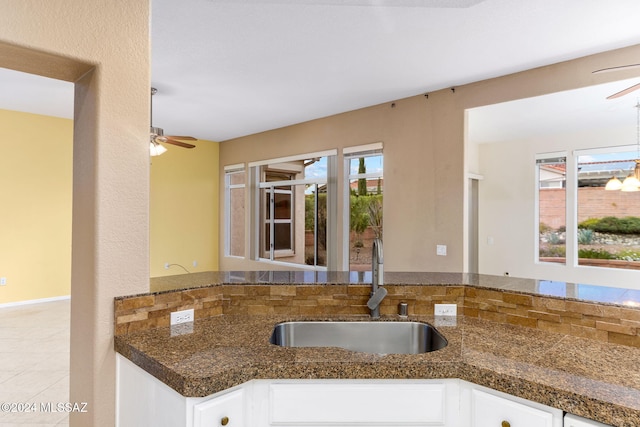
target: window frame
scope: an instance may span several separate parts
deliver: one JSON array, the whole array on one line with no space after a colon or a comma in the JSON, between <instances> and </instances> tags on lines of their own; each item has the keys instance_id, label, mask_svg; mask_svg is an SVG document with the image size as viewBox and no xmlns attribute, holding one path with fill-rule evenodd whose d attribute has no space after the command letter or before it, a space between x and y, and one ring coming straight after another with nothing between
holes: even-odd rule
<instances>
[{"instance_id":1,"label":"window frame","mask_svg":"<svg viewBox=\"0 0 640 427\"><path fill-rule=\"evenodd\" d=\"M534 263L538 264L564 266L569 265L569 234L569 208L570 204L569 187L574 182L569 180L569 172L570 156L565 150L559 152L543 153L535 155L535 196L534 207L535 211L534 220L534 235L536 236L534 240ZM544 164L560 163L563 158L565 166L565 187L565 210L564 214L565 228L565 241L564 245L565 251L565 259L564 263L557 263L540 260L540 166Z\"/></svg>"},{"instance_id":2,"label":"window frame","mask_svg":"<svg viewBox=\"0 0 640 427\"><path fill-rule=\"evenodd\" d=\"M295 194L293 187L290 183L294 181L292 173L277 172L267 169L262 171L263 175L260 189L265 191L260 193L261 204L260 213L261 228L260 233L261 258L272 260L277 258L290 257L296 255L295 238L295 205L296 201ZM275 249L276 232L275 228L276 224L289 224L289 247L285 249ZM276 199L275 194L285 194L289 196L289 218L275 218L275 211ZM282 175L289 175L289 180L284 179L273 181L268 181L268 175L276 173ZM269 230L269 249L267 249L267 227ZM288 191L277 187L289 187ZM268 202L269 208L264 208ZM264 187L263 184L270 184Z\"/></svg>"},{"instance_id":3,"label":"window frame","mask_svg":"<svg viewBox=\"0 0 640 427\"><path fill-rule=\"evenodd\" d=\"M246 194L247 180L245 164L236 164L232 165L224 166L225 198L225 229L224 256L226 257L239 258L245 258L246 254ZM244 189L243 196L245 200L245 208L243 212L242 223L243 232L242 255L236 255L231 253L232 225L233 216L231 210L232 201L231 194L231 190L240 188ZM241 184L231 184L231 176L234 174L240 174L240 173L244 174L244 182Z\"/></svg>"},{"instance_id":4,"label":"window frame","mask_svg":"<svg viewBox=\"0 0 640 427\"><path fill-rule=\"evenodd\" d=\"M384 178L384 154L382 141L369 144L350 147L346 147L342 150L343 164L343 197L342 222L343 226L342 251L342 270L350 270L350 211L351 204L350 197L351 193L350 184L351 180L356 179L367 179ZM383 172L359 174L351 174L350 165L350 160L362 157L372 157L375 156L382 156L383 160Z\"/></svg>"},{"instance_id":5,"label":"window frame","mask_svg":"<svg viewBox=\"0 0 640 427\"><path fill-rule=\"evenodd\" d=\"M304 269L324 271L331 269L335 269L334 254L330 251L331 245L335 240L335 217L337 214L336 201L336 168L337 148L323 151L257 161L248 163L250 180L250 198L251 202L250 213L250 259L256 261L270 263ZM327 257L326 266L316 265L278 260L276 256L267 258L263 257L263 248L261 234L262 189L273 186L284 185L291 186L295 197L295 187L299 185L327 185ZM267 168L271 165L323 157L327 158L327 176L319 179L298 179L283 181L265 182L262 175L263 167ZM293 221L292 231L295 227L295 206L294 209ZM317 226L313 236L317 241ZM294 231L292 235L294 241L296 236ZM281 257L287 256L284 252ZM314 254L314 260L318 258Z\"/></svg>"}]
</instances>

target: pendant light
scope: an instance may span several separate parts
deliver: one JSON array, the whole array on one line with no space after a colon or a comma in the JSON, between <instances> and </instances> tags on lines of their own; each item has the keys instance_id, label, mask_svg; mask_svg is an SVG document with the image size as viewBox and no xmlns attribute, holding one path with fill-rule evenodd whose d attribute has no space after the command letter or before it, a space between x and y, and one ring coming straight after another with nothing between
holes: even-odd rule
<instances>
[{"instance_id":1,"label":"pendant light","mask_svg":"<svg viewBox=\"0 0 640 427\"><path fill-rule=\"evenodd\" d=\"M631 192L640 191L640 160L636 159L635 161L636 165L635 164L634 172L628 175L623 182L620 190L624 192Z\"/></svg>"},{"instance_id":2,"label":"pendant light","mask_svg":"<svg viewBox=\"0 0 640 427\"><path fill-rule=\"evenodd\" d=\"M634 171L627 176L622 183L621 181L614 176L606 183L605 190L619 190L625 192L635 192L640 191L640 102L639 100L635 106L637 113L637 155L635 161L635 166Z\"/></svg>"}]
</instances>

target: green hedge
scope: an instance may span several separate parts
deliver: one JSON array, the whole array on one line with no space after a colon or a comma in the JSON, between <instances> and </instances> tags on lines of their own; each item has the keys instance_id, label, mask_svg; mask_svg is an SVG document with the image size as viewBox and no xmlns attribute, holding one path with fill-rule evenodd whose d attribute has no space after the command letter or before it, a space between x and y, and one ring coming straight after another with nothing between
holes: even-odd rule
<instances>
[{"instance_id":1,"label":"green hedge","mask_svg":"<svg viewBox=\"0 0 640 427\"><path fill-rule=\"evenodd\" d=\"M611 217L606 217L598 219L593 218L583 221L579 224L579 228L592 230L598 232L616 234L640 234L640 217L627 217L623 218Z\"/></svg>"}]
</instances>

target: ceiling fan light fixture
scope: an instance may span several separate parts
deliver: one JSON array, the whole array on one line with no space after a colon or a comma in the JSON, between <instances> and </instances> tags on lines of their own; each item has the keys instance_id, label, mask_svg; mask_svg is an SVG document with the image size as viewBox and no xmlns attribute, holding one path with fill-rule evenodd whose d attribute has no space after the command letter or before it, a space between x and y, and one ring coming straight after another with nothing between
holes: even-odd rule
<instances>
[{"instance_id":1,"label":"ceiling fan light fixture","mask_svg":"<svg viewBox=\"0 0 640 427\"><path fill-rule=\"evenodd\" d=\"M150 145L150 155L153 156L158 156L166 152L167 150L165 147L158 143L151 140Z\"/></svg>"},{"instance_id":2,"label":"ceiling fan light fixture","mask_svg":"<svg viewBox=\"0 0 640 427\"><path fill-rule=\"evenodd\" d=\"M151 119L150 132L150 144L151 156L161 155L168 150L160 144L170 144L184 148L195 148L194 144L186 143L180 140L197 141L196 138L189 136L165 136L162 128L153 126L153 95L157 93L157 89L152 87L151 90L151 106L150 115Z\"/></svg>"}]
</instances>

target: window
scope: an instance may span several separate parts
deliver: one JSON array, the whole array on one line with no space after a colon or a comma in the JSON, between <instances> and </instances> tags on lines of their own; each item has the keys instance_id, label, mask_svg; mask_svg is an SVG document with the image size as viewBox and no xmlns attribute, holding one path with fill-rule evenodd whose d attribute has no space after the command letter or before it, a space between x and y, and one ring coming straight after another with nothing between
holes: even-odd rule
<instances>
[{"instance_id":1,"label":"window","mask_svg":"<svg viewBox=\"0 0 640 427\"><path fill-rule=\"evenodd\" d=\"M382 238L383 222L383 166L382 143L378 143L365 146L348 148L344 150L344 159L346 183L345 188L345 206L349 207L343 219L344 229L348 231L344 240L343 252L345 257L343 264L348 270L357 271L371 270L371 256L373 239Z\"/></svg>"},{"instance_id":2,"label":"window","mask_svg":"<svg viewBox=\"0 0 640 427\"><path fill-rule=\"evenodd\" d=\"M226 203L225 208L226 227L225 240L225 256L233 256L244 257L245 239L245 172L244 165L235 165L225 167L225 199Z\"/></svg>"},{"instance_id":3,"label":"window","mask_svg":"<svg viewBox=\"0 0 640 427\"><path fill-rule=\"evenodd\" d=\"M574 151L572 155L541 155L537 157L538 257L539 262L552 262L574 266L599 267L640 270L640 186L620 188L623 180L634 172L638 155L636 146ZM571 170L571 178L567 182L567 160L576 167ZM618 180L618 189L608 190L607 183ZM567 211L571 220L567 222Z\"/></svg>"},{"instance_id":4,"label":"window","mask_svg":"<svg viewBox=\"0 0 640 427\"><path fill-rule=\"evenodd\" d=\"M536 161L537 182L538 186L537 190L538 214L538 261L545 262L566 263L566 156L561 156L540 157Z\"/></svg>"},{"instance_id":5,"label":"window","mask_svg":"<svg viewBox=\"0 0 640 427\"><path fill-rule=\"evenodd\" d=\"M578 177L577 184L577 225L575 238L577 243L578 265L628 269L640 269L640 190L637 186L618 188L610 191L605 188L611 178L617 178L619 182L633 174L638 156L636 147L618 148L603 150L580 151L577 156Z\"/></svg>"},{"instance_id":6,"label":"window","mask_svg":"<svg viewBox=\"0 0 640 427\"><path fill-rule=\"evenodd\" d=\"M335 151L316 153L303 156L259 162L250 165L256 184L255 241L254 259L324 268L328 267L328 230L331 220L328 214L329 200L332 192L328 182L329 170L335 170Z\"/></svg>"},{"instance_id":7,"label":"window","mask_svg":"<svg viewBox=\"0 0 640 427\"><path fill-rule=\"evenodd\" d=\"M262 249L262 257L273 259L277 257L289 257L294 255L294 226L293 222L294 216L294 186L285 184L295 178L295 173L276 171L265 169L263 181L272 185L261 189L261 196L263 207L261 214L262 222L261 235Z\"/></svg>"}]
</instances>

